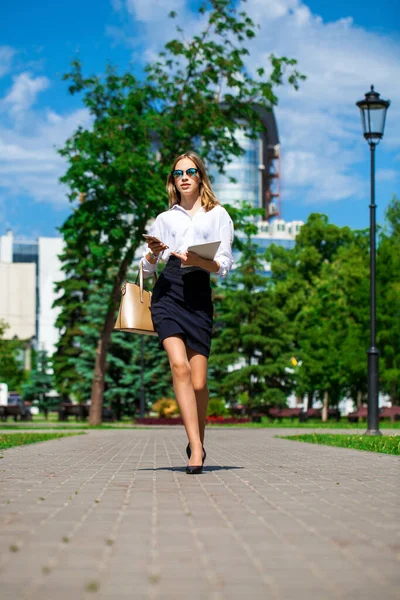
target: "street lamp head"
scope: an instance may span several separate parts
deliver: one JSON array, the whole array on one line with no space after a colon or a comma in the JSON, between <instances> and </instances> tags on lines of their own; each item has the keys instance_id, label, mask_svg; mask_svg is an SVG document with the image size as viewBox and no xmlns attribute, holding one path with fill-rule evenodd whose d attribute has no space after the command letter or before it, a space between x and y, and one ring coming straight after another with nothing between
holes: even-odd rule
<instances>
[{"instance_id":1,"label":"street lamp head","mask_svg":"<svg viewBox=\"0 0 400 600\"><path fill-rule=\"evenodd\" d=\"M371 85L371 90L365 94L365 98L357 102L356 104L360 109L362 124L365 138L371 146L378 144L380 139L383 137L387 110L390 105L390 101L387 101L380 98L380 94L375 91L373 85Z\"/></svg>"}]
</instances>

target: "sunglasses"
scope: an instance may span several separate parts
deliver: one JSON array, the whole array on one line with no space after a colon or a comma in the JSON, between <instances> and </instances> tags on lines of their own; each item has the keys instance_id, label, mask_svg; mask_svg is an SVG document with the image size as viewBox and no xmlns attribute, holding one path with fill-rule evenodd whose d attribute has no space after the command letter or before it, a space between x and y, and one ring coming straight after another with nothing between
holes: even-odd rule
<instances>
[{"instance_id":1,"label":"sunglasses","mask_svg":"<svg viewBox=\"0 0 400 600\"><path fill-rule=\"evenodd\" d=\"M175 179L180 179L184 176L184 171L179 169L172 171L172 177ZM185 171L186 176L187 175L193 178L193 177L197 177L198 169L196 168L190 168Z\"/></svg>"}]
</instances>

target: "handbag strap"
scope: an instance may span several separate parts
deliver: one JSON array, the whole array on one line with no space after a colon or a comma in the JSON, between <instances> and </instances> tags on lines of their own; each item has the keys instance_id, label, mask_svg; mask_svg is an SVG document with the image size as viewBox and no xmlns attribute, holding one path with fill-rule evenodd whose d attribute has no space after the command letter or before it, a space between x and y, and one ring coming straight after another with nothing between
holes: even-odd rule
<instances>
[{"instance_id":1,"label":"handbag strap","mask_svg":"<svg viewBox=\"0 0 400 600\"><path fill-rule=\"evenodd\" d=\"M139 277L140 298L141 303L143 303L143 292L144 286L143 265L143 258L142 258L139 263L139 269L138 274L136 280L136 284ZM156 272L154 272L153 275L153 288L156 283L158 278L158 276Z\"/></svg>"}]
</instances>

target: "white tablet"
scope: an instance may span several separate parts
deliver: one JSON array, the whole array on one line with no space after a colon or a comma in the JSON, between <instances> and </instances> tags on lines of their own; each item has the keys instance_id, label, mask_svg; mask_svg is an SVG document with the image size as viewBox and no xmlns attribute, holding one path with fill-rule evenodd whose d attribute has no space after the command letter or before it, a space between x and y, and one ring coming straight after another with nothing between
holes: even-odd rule
<instances>
[{"instance_id":1,"label":"white tablet","mask_svg":"<svg viewBox=\"0 0 400 600\"><path fill-rule=\"evenodd\" d=\"M213 260L220 245L222 241L215 241L206 243L189 246L187 250L194 252L204 259ZM186 268L193 265L185 265L181 264L181 268Z\"/></svg>"}]
</instances>

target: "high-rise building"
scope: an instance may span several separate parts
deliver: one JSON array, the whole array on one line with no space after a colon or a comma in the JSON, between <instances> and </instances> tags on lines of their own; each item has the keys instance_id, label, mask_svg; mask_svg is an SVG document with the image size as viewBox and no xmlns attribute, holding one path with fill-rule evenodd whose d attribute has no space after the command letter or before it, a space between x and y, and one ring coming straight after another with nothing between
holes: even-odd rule
<instances>
[{"instance_id":1,"label":"high-rise building","mask_svg":"<svg viewBox=\"0 0 400 600\"><path fill-rule=\"evenodd\" d=\"M243 129L237 130L236 137L238 142L245 152L240 157L234 157L232 161L224 166L226 174L222 175L211 165L207 165L213 180L213 188L216 195L222 204L240 205L244 201L249 203L255 208L262 208L265 213L257 218L261 221L269 221L274 218L281 218L280 162L280 147L277 126L273 112L254 104L253 109L257 113L264 129L257 140L247 137ZM229 180L234 177L235 183Z\"/></svg>"},{"instance_id":2,"label":"high-rise building","mask_svg":"<svg viewBox=\"0 0 400 600\"><path fill-rule=\"evenodd\" d=\"M32 339L38 348L46 350L49 354L53 354L58 337L58 333L54 326L58 311L52 307L56 295L54 289L54 282L63 280L63 276L58 256L62 251L64 241L60 238L39 237L37 241L14 240L12 232L8 231L6 235L0 237L0 319L5 321L9 326L6 336L11 339L15 337L19 339Z\"/></svg>"},{"instance_id":3,"label":"high-rise building","mask_svg":"<svg viewBox=\"0 0 400 600\"><path fill-rule=\"evenodd\" d=\"M280 146L277 126L274 113L254 104L254 109L257 113L264 127L264 131L260 135L258 139L252 139L246 136L244 130L238 130L236 137L239 144L245 151L240 157L235 157L232 162L225 165L225 174L221 175L213 165L209 169L213 181L213 189L219 201L223 204L231 204L235 206L240 206L242 202L250 203L253 208L263 209L264 213L255 218L258 231L252 239L261 255L272 243L288 249L294 247L296 236L304 222L300 221L286 222L281 218L280 154ZM264 274L268 275L270 271L269 263L264 263ZM235 262L239 257L239 252L234 252ZM230 178L234 178L235 182L231 182Z\"/></svg>"}]
</instances>

